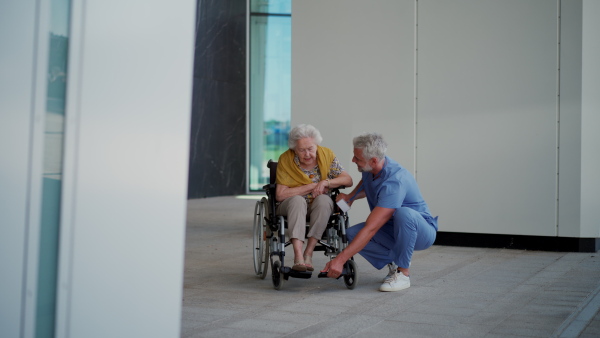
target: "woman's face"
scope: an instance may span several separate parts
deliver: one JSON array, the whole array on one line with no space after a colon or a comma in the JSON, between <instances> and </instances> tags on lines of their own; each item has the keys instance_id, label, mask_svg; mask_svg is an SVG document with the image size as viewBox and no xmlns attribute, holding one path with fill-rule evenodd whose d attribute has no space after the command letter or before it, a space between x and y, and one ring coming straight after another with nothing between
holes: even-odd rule
<instances>
[{"instance_id":1,"label":"woman's face","mask_svg":"<svg viewBox=\"0 0 600 338\"><path fill-rule=\"evenodd\" d=\"M296 146L294 151L299 158L300 164L308 166L312 165L315 166L317 162L317 146L312 138L308 137L307 138L303 138L297 141Z\"/></svg>"}]
</instances>

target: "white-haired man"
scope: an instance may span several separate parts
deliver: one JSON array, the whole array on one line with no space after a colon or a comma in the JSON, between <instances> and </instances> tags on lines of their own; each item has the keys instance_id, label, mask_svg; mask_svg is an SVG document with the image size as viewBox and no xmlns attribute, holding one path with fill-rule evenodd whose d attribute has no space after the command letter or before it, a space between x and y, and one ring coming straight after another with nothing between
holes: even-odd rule
<instances>
[{"instance_id":1,"label":"white-haired man","mask_svg":"<svg viewBox=\"0 0 600 338\"><path fill-rule=\"evenodd\" d=\"M341 275L344 263L358 252L378 270L388 265L390 271L380 287L380 291L397 291L410 287L409 268L412 256L414 250L423 250L429 248L435 240L438 227L437 218L432 217L413 176L410 172L385 155L387 144L381 135L376 133L367 133L353 138L354 152L353 160L362 174L362 179L351 193L338 195L338 200L342 199L351 205L354 200L366 197L371 211L366 221L349 228L347 234L350 241L348 247L326 265L322 272L328 272L327 276L336 278Z\"/></svg>"}]
</instances>

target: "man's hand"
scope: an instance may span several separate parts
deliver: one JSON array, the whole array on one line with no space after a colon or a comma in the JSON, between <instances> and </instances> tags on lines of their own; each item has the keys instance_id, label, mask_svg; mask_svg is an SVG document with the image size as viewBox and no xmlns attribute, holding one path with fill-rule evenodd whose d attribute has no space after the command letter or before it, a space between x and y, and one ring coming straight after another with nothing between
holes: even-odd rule
<instances>
[{"instance_id":1,"label":"man's hand","mask_svg":"<svg viewBox=\"0 0 600 338\"><path fill-rule=\"evenodd\" d=\"M345 262L340 262L341 260L337 257L332 260L328 262L327 263L324 268L321 272L327 272L327 277L332 278L336 278L340 277L342 272L343 268Z\"/></svg>"},{"instance_id":2,"label":"man's hand","mask_svg":"<svg viewBox=\"0 0 600 338\"><path fill-rule=\"evenodd\" d=\"M353 199L351 202L349 195L343 193L339 193L336 198L336 202L337 202L343 199L349 206L351 206L353 202Z\"/></svg>"}]
</instances>

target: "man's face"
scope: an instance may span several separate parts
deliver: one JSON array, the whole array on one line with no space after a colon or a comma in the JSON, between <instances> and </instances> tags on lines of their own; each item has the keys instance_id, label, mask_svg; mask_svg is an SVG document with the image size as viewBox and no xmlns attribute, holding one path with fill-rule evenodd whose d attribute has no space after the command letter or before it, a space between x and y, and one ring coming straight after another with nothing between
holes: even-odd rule
<instances>
[{"instance_id":1,"label":"man's face","mask_svg":"<svg viewBox=\"0 0 600 338\"><path fill-rule=\"evenodd\" d=\"M361 172L370 172L372 169L368 162L364 157L362 153L363 153L363 150L358 148L354 148L354 155L352 159L352 162L356 163L358 171Z\"/></svg>"}]
</instances>

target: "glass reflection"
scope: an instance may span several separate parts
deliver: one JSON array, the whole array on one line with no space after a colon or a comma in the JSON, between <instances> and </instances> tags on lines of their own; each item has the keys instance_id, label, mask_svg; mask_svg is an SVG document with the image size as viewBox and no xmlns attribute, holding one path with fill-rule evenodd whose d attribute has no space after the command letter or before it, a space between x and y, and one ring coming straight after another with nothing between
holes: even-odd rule
<instances>
[{"instance_id":1,"label":"glass reflection","mask_svg":"<svg viewBox=\"0 0 600 338\"><path fill-rule=\"evenodd\" d=\"M59 236L60 210L62 171L63 146L68 50L69 43L68 36L70 5L70 0L51 0L51 25L49 35L49 54L47 80L46 123L45 121L42 202L40 233L39 258L35 337L54 337L57 279L58 246Z\"/></svg>"},{"instance_id":2,"label":"glass reflection","mask_svg":"<svg viewBox=\"0 0 600 338\"><path fill-rule=\"evenodd\" d=\"M287 143L291 113L291 15L284 13L291 13L291 1L260 1L252 0L250 8L258 10L250 14L250 132L250 159L249 182L251 191L261 190L263 185L267 184L269 179L269 171L266 165L269 159L277 160L280 154L288 148Z\"/></svg>"},{"instance_id":3,"label":"glass reflection","mask_svg":"<svg viewBox=\"0 0 600 338\"><path fill-rule=\"evenodd\" d=\"M282 14L291 14L291 0L250 0L250 11L254 13L259 13Z\"/></svg>"}]
</instances>

